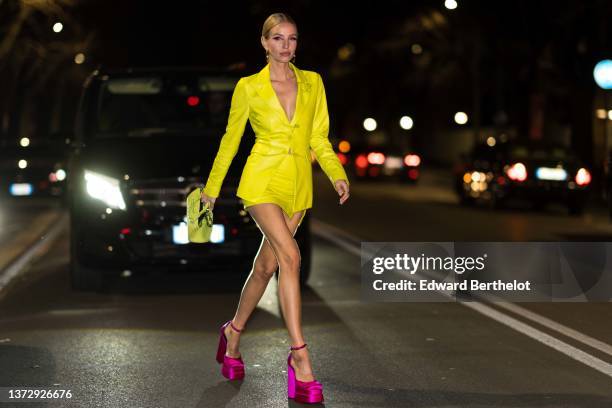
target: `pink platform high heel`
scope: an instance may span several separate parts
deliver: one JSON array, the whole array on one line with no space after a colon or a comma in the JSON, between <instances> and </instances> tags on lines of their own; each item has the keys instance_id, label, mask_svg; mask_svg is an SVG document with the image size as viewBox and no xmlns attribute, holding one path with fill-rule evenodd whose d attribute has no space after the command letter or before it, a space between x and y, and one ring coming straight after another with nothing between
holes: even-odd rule
<instances>
[{"instance_id":1,"label":"pink platform high heel","mask_svg":"<svg viewBox=\"0 0 612 408\"><path fill-rule=\"evenodd\" d=\"M322 384L316 380L305 382L297 380L294 368L290 365L292 355L290 350L287 362L288 368L287 367L288 383L288 397L300 403L321 403L324 399L322 391ZM302 346L289 348L292 350L298 350L307 346L307 344L303 344Z\"/></svg>"},{"instance_id":2,"label":"pink platform high heel","mask_svg":"<svg viewBox=\"0 0 612 408\"><path fill-rule=\"evenodd\" d=\"M225 329L229 324L235 331L240 332L245 329L237 329L233 324L231 320L221 326L219 342L216 358L218 363L222 364L221 371L223 376L231 380L240 379L244 378L245 372L244 363L241 357L236 358L230 357L225 355L227 347L227 338L224 332Z\"/></svg>"}]
</instances>

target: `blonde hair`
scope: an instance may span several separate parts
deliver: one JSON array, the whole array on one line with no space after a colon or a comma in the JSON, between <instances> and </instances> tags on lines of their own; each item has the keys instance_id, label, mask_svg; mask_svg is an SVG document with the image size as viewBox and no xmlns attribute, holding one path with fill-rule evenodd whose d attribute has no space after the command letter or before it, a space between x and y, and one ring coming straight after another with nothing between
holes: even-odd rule
<instances>
[{"instance_id":1,"label":"blonde hair","mask_svg":"<svg viewBox=\"0 0 612 408\"><path fill-rule=\"evenodd\" d=\"M269 34L272 28L277 25L281 23L286 22L293 24L297 29L297 25L293 19L293 18L288 15L284 13L273 13L264 21L262 31L262 37L269 39Z\"/></svg>"}]
</instances>

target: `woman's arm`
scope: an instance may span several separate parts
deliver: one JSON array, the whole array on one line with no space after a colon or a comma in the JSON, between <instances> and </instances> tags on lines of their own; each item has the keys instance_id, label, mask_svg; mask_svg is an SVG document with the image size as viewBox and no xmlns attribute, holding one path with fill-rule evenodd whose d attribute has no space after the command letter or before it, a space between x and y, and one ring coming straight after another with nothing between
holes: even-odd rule
<instances>
[{"instance_id":1,"label":"woman's arm","mask_svg":"<svg viewBox=\"0 0 612 408\"><path fill-rule=\"evenodd\" d=\"M328 138L329 128L329 117L325 90L321 75L317 73L317 95L310 146L315 153L317 160L319 164L334 186L337 180L344 179L349 184L347 175Z\"/></svg>"},{"instance_id":2,"label":"woman's arm","mask_svg":"<svg viewBox=\"0 0 612 408\"><path fill-rule=\"evenodd\" d=\"M232 97L228 121L225 133L222 138L205 187L203 191L207 196L215 198L219 196L222 184L230 165L238 150L239 146L249 115L249 106L247 94L245 89L244 78L240 78L235 87Z\"/></svg>"}]
</instances>

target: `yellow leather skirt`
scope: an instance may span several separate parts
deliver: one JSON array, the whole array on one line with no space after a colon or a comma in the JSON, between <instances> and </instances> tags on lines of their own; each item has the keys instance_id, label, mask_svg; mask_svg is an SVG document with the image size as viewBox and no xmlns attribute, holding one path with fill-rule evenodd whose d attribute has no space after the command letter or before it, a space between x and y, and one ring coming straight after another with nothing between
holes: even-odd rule
<instances>
[{"instance_id":1,"label":"yellow leather skirt","mask_svg":"<svg viewBox=\"0 0 612 408\"><path fill-rule=\"evenodd\" d=\"M274 203L280 206L287 216L291 218L296 212L304 211L299 221L298 225L300 225L306 213L306 209L294 209L294 204L296 192L296 185L295 181L297 176L297 171L294 159L291 155L287 155L278 168L268 184L263 194L255 201L251 201L242 199L244 208L257 204L264 203Z\"/></svg>"}]
</instances>

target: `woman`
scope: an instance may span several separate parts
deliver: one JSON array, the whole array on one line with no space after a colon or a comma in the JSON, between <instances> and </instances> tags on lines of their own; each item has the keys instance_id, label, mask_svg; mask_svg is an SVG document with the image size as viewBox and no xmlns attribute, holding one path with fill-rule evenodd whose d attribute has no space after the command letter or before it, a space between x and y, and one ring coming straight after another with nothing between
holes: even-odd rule
<instances>
[{"instance_id":1,"label":"woman","mask_svg":"<svg viewBox=\"0 0 612 408\"><path fill-rule=\"evenodd\" d=\"M261 43L265 50L268 63L258 74L240 78L235 88L227 126L201 198L212 210L220 191L222 182L236 153L248 118L256 134L256 140L243 170L237 192L247 210L263 234L262 242L253 264L253 268L244 286L235 316L221 327L217 361L222 364L222 374L230 379L244 378L244 366L239 349L240 333L262 296L274 272L279 268L279 299L292 344L288 359L288 396L302 402L319 402L323 400L322 385L314 378L301 327L300 264L300 251L294 236L308 208L312 208L312 166L310 158L310 147L314 151L319 163L340 197L339 204L344 204L350 195L348 178L328 139L329 121L325 91L321 77L318 73L299 69L289 61L295 58L298 33L294 20L286 14L276 13L267 18L263 26Z\"/></svg>"}]
</instances>

